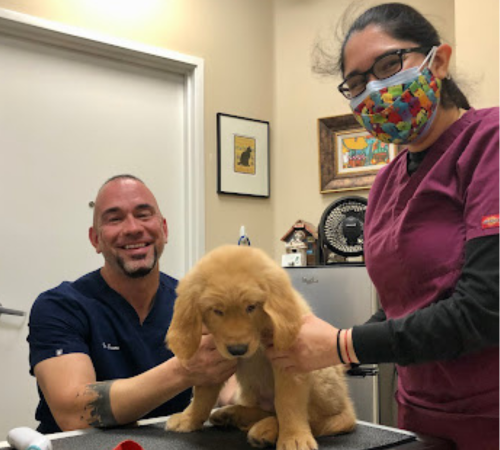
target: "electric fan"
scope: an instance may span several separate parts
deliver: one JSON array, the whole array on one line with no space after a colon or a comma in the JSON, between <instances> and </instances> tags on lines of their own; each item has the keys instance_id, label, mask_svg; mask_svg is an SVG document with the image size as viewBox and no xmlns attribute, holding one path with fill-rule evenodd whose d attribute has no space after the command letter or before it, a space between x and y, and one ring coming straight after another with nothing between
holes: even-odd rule
<instances>
[{"instance_id":1,"label":"electric fan","mask_svg":"<svg viewBox=\"0 0 500 450\"><path fill-rule=\"evenodd\" d=\"M346 262L348 257L357 257L363 255L363 237L365 214L367 203L366 198L358 196L348 196L336 200L329 205L324 212L318 227L319 249L319 263L324 264L339 262Z\"/></svg>"}]
</instances>

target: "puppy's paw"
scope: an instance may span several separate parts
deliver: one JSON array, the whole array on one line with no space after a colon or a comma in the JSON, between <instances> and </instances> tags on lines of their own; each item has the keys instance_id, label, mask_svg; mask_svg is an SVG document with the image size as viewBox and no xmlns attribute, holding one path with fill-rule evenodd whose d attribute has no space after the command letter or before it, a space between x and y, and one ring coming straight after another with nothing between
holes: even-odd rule
<instances>
[{"instance_id":1,"label":"puppy's paw","mask_svg":"<svg viewBox=\"0 0 500 450\"><path fill-rule=\"evenodd\" d=\"M190 432L201 429L203 425L203 421L198 420L194 420L194 418L188 414L182 413L177 413L169 417L166 424L165 429L170 431L179 432Z\"/></svg>"},{"instance_id":2,"label":"puppy's paw","mask_svg":"<svg viewBox=\"0 0 500 450\"><path fill-rule=\"evenodd\" d=\"M250 407L239 405L230 405L219 409L212 414L209 419L212 424L219 427L236 427L243 431L248 431L253 425L272 414L257 407Z\"/></svg>"},{"instance_id":3,"label":"puppy's paw","mask_svg":"<svg viewBox=\"0 0 500 450\"><path fill-rule=\"evenodd\" d=\"M234 406L227 406L219 409L212 413L209 418L210 423L218 427L238 427L238 423L236 413L235 415L236 410Z\"/></svg>"},{"instance_id":4,"label":"puppy's paw","mask_svg":"<svg viewBox=\"0 0 500 450\"><path fill-rule=\"evenodd\" d=\"M278 435L278 422L276 416L270 416L254 424L250 429L248 433L247 438L249 442L252 446L262 448L275 445Z\"/></svg>"},{"instance_id":5,"label":"puppy's paw","mask_svg":"<svg viewBox=\"0 0 500 450\"><path fill-rule=\"evenodd\" d=\"M281 435L279 436L278 441L276 447L277 450L317 450L318 446L316 441L310 432L302 432L304 433L297 432L297 433Z\"/></svg>"}]
</instances>

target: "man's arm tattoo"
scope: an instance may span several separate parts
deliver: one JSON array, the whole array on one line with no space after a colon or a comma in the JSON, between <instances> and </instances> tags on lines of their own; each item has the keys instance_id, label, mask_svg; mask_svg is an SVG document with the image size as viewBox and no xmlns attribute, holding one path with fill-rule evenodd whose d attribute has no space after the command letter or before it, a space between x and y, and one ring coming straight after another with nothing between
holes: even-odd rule
<instances>
[{"instance_id":1,"label":"man's arm tattoo","mask_svg":"<svg viewBox=\"0 0 500 450\"><path fill-rule=\"evenodd\" d=\"M83 394L90 397L89 401L85 403L84 409L84 413L81 418L83 420L93 427L110 427L117 426L118 423L112 412L110 397L110 390L114 381L106 381L87 385Z\"/></svg>"}]
</instances>

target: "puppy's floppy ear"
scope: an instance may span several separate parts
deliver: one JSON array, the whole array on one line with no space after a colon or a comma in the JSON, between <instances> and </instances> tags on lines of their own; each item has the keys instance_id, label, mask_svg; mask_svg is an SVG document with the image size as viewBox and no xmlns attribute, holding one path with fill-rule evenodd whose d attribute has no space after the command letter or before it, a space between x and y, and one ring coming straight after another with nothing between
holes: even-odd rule
<instances>
[{"instance_id":1,"label":"puppy's floppy ear","mask_svg":"<svg viewBox=\"0 0 500 450\"><path fill-rule=\"evenodd\" d=\"M178 295L174 307L173 317L166 338L167 347L181 360L186 360L192 357L196 352L200 344L202 333L202 318L198 303L202 290L198 277L189 274L180 281L176 291Z\"/></svg>"},{"instance_id":2,"label":"puppy's floppy ear","mask_svg":"<svg viewBox=\"0 0 500 450\"><path fill-rule=\"evenodd\" d=\"M264 310L270 318L273 326L273 342L275 347L279 350L283 350L288 348L293 344L296 339L302 324L302 316L304 313L299 303L298 295L293 288L287 274L280 267L263 277L263 283L262 287L267 291L267 297L264 306Z\"/></svg>"}]
</instances>

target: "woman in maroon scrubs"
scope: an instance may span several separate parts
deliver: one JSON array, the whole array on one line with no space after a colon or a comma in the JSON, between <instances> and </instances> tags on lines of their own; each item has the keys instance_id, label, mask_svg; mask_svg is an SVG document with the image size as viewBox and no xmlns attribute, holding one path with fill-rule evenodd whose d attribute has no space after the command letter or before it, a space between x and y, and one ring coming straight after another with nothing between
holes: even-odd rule
<instances>
[{"instance_id":1,"label":"woman in maroon scrubs","mask_svg":"<svg viewBox=\"0 0 500 450\"><path fill-rule=\"evenodd\" d=\"M370 192L364 233L366 265L380 298L382 309L365 324L346 330L337 329L314 316L307 316L296 344L288 352L267 351L274 364L292 371L314 370L331 364L396 362L399 376L397 395L399 427L453 441L460 450L499 450L499 418L498 282L499 182L499 108L474 110L448 73L452 47L441 43L437 31L422 15L409 6L393 3L370 8L354 22L343 43L339 64L343 80L338 89L349 99L354 116L369 132L382 141L398 144L401 151L391 163L380 171Z\"/></svg>"}]
</instances>

